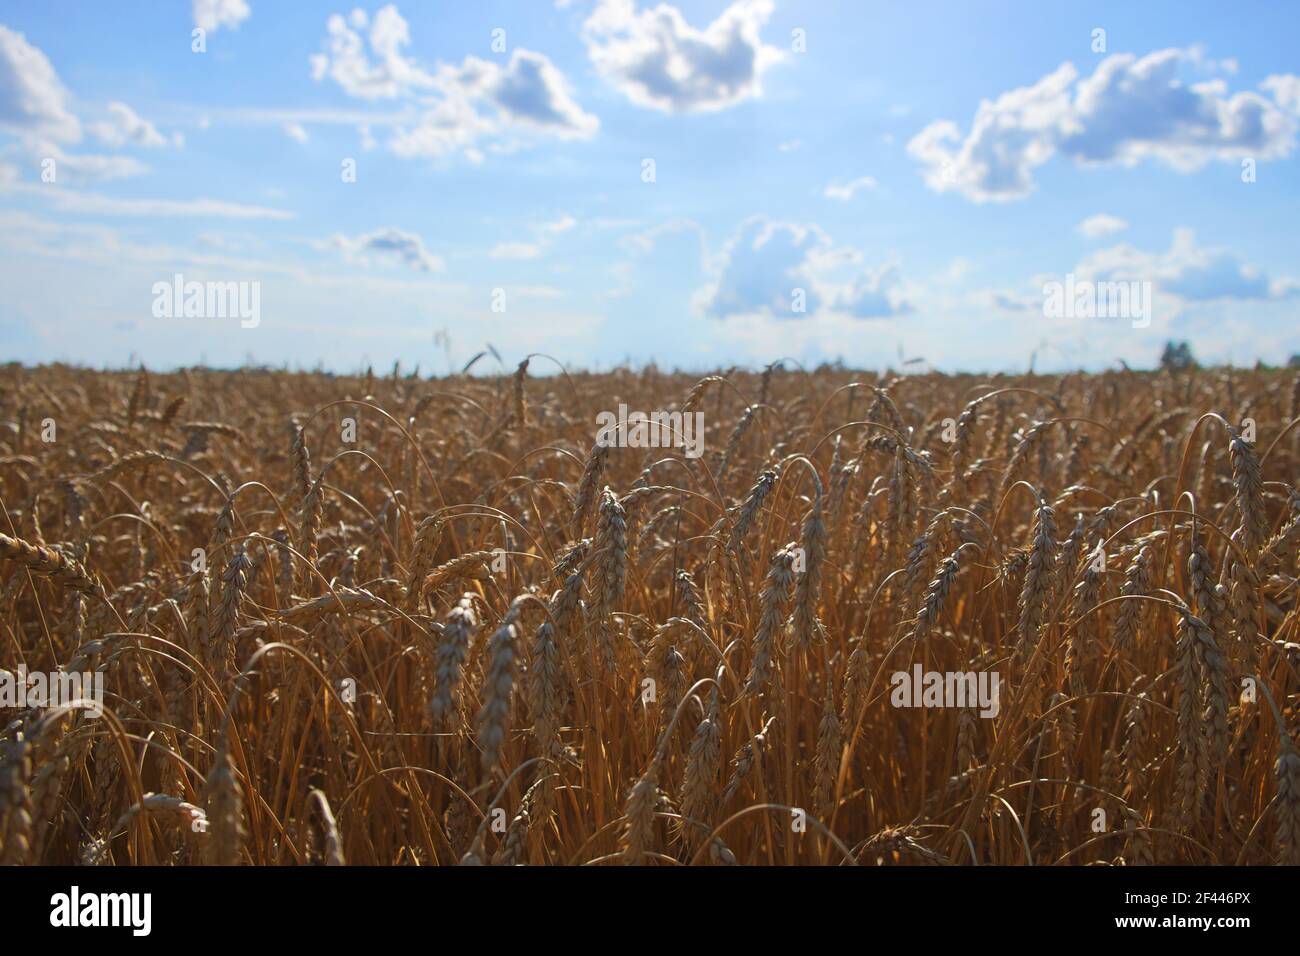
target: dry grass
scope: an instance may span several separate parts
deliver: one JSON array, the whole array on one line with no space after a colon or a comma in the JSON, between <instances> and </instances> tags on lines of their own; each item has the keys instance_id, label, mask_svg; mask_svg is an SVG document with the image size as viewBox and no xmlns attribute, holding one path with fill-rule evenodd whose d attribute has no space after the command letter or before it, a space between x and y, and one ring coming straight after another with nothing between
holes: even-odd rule
<instances>
[{"instance_id":1,"label":"dry grass","mask_svg":"<svg viewBox=\"0 0 1300 956\"><path fill-rule=\"evenodd\" d=\"M689 376L649 370L535 378L526 359L511 375L439 379L192 370L173 375L0 368L0 667L103 671L106 715L97 721L66 707L0 713L0 845L5 863L660 864L1270 863L1300 861L1300 760L1296 759L1300 514L1300 388L1293 375L1258 371L999 377L880 377L831 369ZM706 453L593 445L597 412L630 408L703 412ZM893 707L889 676L919 663L928 671L998 672L1001 709ZM344 419L356 420L356 442L343 442Z\"/></svg>"}]
</instances>

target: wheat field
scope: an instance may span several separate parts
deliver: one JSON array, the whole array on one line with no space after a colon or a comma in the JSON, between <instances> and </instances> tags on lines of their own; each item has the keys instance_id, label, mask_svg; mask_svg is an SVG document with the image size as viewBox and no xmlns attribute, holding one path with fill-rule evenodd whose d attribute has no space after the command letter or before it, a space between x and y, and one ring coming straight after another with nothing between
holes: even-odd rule
<instances>
[{"instance_id":1,"label":"wheat field","mask_svg":"<svg viewBox=\"0 0 1300 956\"><path fill-rule=\"evenodd\" d=\"M511 373L424 378L402 372L348 376L267 371L96 372L62 367L0 369L0 668L103 675L102 717L77 703L0 709L0 863L33 864L1091 865L1300 863L1297 556L1300 524L1300 377L1289 371L1210 369L1041 376L881 375L786 364L700 376L649 369L574 375L535 355ZM596 419L619 408L700 414L704 450L596 443ZM897 680L928 673L998 675L997 703L938 698L900 707Z\"/></svg>"}]
</instances>

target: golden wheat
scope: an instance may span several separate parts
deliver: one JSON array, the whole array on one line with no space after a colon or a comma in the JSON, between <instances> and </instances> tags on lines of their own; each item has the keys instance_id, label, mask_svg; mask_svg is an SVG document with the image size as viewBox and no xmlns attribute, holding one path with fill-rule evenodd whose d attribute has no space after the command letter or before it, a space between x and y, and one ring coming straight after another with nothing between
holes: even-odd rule
<instances>
[{"instance_id":1,"label":"golden wheat","mask_svg":"<svg viewBox=\"0 0 1300 956\"><path fill-rule=\"evenodd\" d=\"M695 376L649 369L538 377L526 358L504 376L329 375L263 371L95 372L59 367L0 370L0 670L103 678L103 717L47 699L7 700L0 714L0 828L4 862L130 864L636 864L1295 863L1298 855L1300 571L1300 378L1268 370L1001 376L886 375L787 366ZM595 442L598 415L621 405L704 417L702 457L677 446ZM902 706L894 685L916 673L1000 677L997 706L938 698ZM59 425L52 442L25 424L49 417Z\"/></svg>"}]
</instances>

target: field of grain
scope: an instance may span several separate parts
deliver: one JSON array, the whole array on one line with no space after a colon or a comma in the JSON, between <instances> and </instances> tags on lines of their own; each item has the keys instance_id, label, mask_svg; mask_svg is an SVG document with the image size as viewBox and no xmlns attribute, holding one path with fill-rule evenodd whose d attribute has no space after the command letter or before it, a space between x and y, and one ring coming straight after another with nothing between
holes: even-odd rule
<instances>
[{"instance_id":1,"label":"field of grain","mask_svg":"<svg viewBox=\"0 0 1300 956\"><path fill-rule=\"evenodd\" d=\"M858 865L1300 863L1300 608L1296 583L1300 522L1300 380L1291 372L1210 369L1045 376L880 375L794 365L694 376L652 369L571 375L535 356L512 374L426 379L402 373L335 376L268 371L96 372L61 367L0 369L0 668L103 674L103 717L70 705L0 709L0 861L5 863ZM597 415L628 409L702 413L703 456L678 448L597 446ZM898 706L894 674L920 672L998 674L998 706Z\"/></svg>"}]
</instances>

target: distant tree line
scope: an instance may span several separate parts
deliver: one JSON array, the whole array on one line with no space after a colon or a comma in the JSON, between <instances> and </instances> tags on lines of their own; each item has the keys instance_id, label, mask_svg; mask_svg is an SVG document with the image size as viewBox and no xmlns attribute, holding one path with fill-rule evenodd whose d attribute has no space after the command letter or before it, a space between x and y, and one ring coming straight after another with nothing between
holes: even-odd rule
<instances>
[{"instance_id":1,"label":"distant tree line","mask_svg":"<svg viewBox=\"0 0 1300 956\"><path fill-rule=\"evenodd\" d=\"M1164 347L1160 361L1161 370L1174 371L1183 371L1196 367L1197 363L1191 349L1190 344L1186 341L1176 342L1169 339ZM1295 353L1290 356L1286 367L1293 368L1300 368L1300 353ZM1259 367L1267 367L1264 363L1260 362Z\"/></svg>"}]
</instances>

